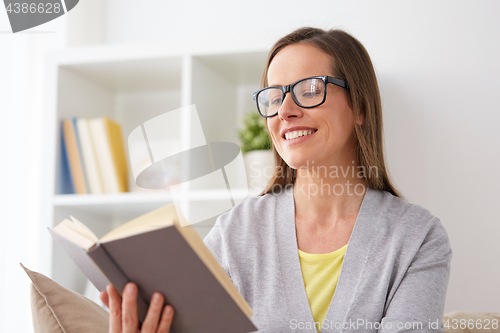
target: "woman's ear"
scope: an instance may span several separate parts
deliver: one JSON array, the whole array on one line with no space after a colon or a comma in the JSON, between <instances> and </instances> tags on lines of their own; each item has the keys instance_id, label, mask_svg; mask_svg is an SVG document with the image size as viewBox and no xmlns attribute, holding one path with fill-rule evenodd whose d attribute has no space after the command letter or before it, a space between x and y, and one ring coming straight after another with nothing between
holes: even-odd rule
<instances>
[{"instance_id":1,"label":"woman's ear","mask_svg":"<svg viewBox=\"0 0 500 333\"><path fill-rule=\"evenodd\" d=\"M361 112L359 113L358 114L356 118L356 123L361 126L364 122L364 116Z\"/></svg>"}]
</instances>

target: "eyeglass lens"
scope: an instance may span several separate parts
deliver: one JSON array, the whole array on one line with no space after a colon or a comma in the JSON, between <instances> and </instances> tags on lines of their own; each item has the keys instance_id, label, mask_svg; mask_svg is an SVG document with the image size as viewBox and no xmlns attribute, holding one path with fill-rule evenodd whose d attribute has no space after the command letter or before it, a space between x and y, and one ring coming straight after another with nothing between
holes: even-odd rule
<instances>
[{"instance_id":1,"label":"eyeglass lens","mask_svg":"<svg viewBox=\"0 0 500 333\"><path fill-rule=\"evenodd\" d=\"M323 79L313 78L297 82L291 91L292 96L300 107L313 107L322 103L324 98L324 93L325 87ZM269 88L260 92L257 97L259 110L262 115L267 116L272 115L277 113L284 99L284 94L282 88Z\"/></svg>"}]
</instances>

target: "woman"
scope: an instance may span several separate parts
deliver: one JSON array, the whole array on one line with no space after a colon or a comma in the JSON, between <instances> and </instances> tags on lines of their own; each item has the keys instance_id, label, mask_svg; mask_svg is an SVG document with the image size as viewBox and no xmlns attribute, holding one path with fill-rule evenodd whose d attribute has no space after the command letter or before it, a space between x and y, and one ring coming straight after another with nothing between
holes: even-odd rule
<instances>
[{"instance_id":1,"label":"woman","mask_svg":"<svg viewBox=\"0 0 500 333\"><path fill-rule=\"evenodd\" d=\"M447 234L439 220L423 207L406 202L391 184L384 164L381 105L376 77L369 56L359 41L341 30L325 31L313 28L301 28L280 39L271 50L263 78L264 88L255 93L259 113L266 118L277 165L276 172L268 187L260 196L246 200L218 218L214 227L204 241L253 309L253 322L261 332L347 332L405 332L410 331L443 332L442 318L452 255ZM121 312L134 315L136 290L132 284L132 295L124 294L123 307L116 291L109 288L112 333L128 326L121 316ZM148 314L148 331L143 325L143 332L168 331L171 316L163 315L159 324L161 306L152 305ZM103 293L103 300L107 305L107 295Z\"/></svg>"}]
</instances>

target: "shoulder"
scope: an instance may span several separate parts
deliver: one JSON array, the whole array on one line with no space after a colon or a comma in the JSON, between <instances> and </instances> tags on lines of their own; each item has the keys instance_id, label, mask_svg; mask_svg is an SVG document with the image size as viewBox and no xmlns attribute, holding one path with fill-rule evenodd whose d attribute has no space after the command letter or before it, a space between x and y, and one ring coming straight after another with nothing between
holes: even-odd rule
<instances>
[{"instance_id":1,"label":"shoulder","mask_svg":"<svg viewBox=\"0 0 500 333\"><path fill-rule=\"evenodd\" d=\"M407 228L422 227L440 224L440 220L427 209L421 205L411 203L386 191L371 189L375 203L372 207L378 211L378 217L381 222L393 228Z\"/></svg>"},{"instance_id":2,"label":"shoulder","mask_svg":"<svg viewBox=\"0 0 500 333\"><path fill-rule=\"evenodd\" d=\"M260 214L260 212L266 211L275 208L276 195L269 193L262 196L252 197L247 198L233 207L232 209L220 215L226 217L233 216L231 217L242 216L252 216L254 217Z\"/></svg>"},{"instance_id":3,"label":"shoulder","mask_svg":"<svg viewBox=\"0 0 500 333\"><path fill-rule=\"evenodd\" d=\"M403 248L419 248L425 245L434 249L440 248L442 252L451 254L451 250L448 235L440 219L427 209L420 205L411 203L386 191L376 190L372 190L378 202L377 227L379 234L386 235L388 241L394 244L398 244Z\"/></svg>"},{"instance_id":4,"label":"shoulder","mask_svg":"<svg viewBox=\"0 0 500 333\"><path fill-rule=\"evenodd\" d=\"M270 227L270 223L274 220L276 209L277 194L268 193L262 196L246 198L245 200L235 206L230 210L222 214L218 217L217 222L223 231L234 233L235 231L248 232L253 232L266 227Z\"/></svg>"},{"instance_id":5,"label":"shoulder","mask_svg":"<svg viewBox=\"0 0 500 333\"><path fill-rule=\"evenodd\" d=\"M262 196L246 198L246 199L218 217L213 227L204 239L205 244L219 260L219 262L238 262L244 258L247 258L250 252L255 250L257 244L273 243L272 238L275 234L276 208L277 194L266 194Z\"/></svg>"}]
</instances>

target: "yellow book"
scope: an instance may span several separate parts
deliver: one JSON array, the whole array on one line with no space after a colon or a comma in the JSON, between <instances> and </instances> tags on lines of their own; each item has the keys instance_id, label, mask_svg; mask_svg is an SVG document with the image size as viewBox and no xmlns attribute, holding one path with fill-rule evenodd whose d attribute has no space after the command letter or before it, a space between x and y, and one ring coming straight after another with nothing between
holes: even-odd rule
<instances>
[{"instance_id":1,"label":"yellow book","mask_svg":"<svg viewBox=\"0 0 500 333\"><path fill-rule=\"evenodd\" d=\"M128 170L125 152L125 148L123 142L122 133L120 125L107 117L102 117L105 124L107 134L113 162L116 175L118 182L120 192L128 192Z\"/></svg>"}]
</instances>

